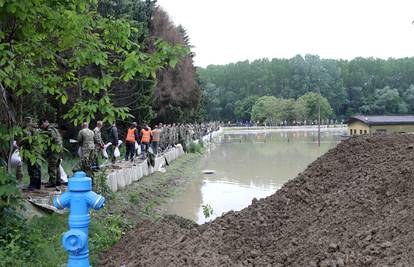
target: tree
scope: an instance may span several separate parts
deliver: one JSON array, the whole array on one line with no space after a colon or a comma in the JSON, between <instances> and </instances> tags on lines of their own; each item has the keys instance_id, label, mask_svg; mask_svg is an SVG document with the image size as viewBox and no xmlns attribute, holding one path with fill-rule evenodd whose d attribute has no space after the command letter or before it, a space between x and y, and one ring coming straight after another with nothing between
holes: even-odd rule
<instances>
[{"instance_id":1,"label":"tree","mask_svg":"<svg viewBox=\"0 0 414 267\"><path fill-rule=\"evenodd\" d=\"M404 94L404 99L407 104L408 112L412 113L410 114L414 113L414 85L412 84L406 91Z\"/></svg>"},{"instance_id":2,"label":"tree","mask_svg":"<svg viewBox=\"0 0 414 267\"><path fill-rule=\"evenodd\" d=\"M328 101L325 97L321 96L317 93L313 92L309 92L302 96L298 99L298 102L305 107L306 117L307 120L312 120L310 121L318 120L318 100L319 98L320 110L320 115L321 119L326 119L330 118L333 114L333 111Z\"/></svg>"},{"instance_id":3,"label":"tree","mask_svg":"<svg viewBox=\"0 0 414 267\"><path fill-rule=\"evenodd\" d=\"M375 90L375 100L371 106L370 110L376 114L391 114L406 113L408 109L404 101L400 97L399 92L396 88L392 89L388 86L387 86L382 89Z\"/></svg>"},{"instance_id":4,"label":"tree","mask_svg":"<svg viewBox=\"0 0 414 267\"><path fill-rule=\"evenodd\" d=\"M252 119L255 121L265 122L271 124L269 125L274 125L280 122L282 117L281 111L282 105L281 99L277 98L273 96L263 96L258 99L254 105L252 109Z\"/></svg>"},{"instance_id":5,"label":"tree","mask_svg":"<svg viewBox=\"0 0 414 267\"><path fill-rule=\"evenodd\" d=\"M241 100L236 101L235 106L235 110L234 112L236 116L237 120L244 121L250 121L252 112L252 109L258 98L258 96L254 95L245 98Z\"/></svg>"},{"instance_id":6,"label":"tree","mask_svg":"<svg viewBox=\"0 0 414 267\"><path fill-rule=\"evenodd\" d=\"M187 49L180 45L172 46L160 40L155 40L152 53L148 53L142 50L140 45L134 41L132 33L136 31L126 19L108 19L97 14L96 1L73 0L63 1L29 0L25 1L12 0L0 2L0 90L2 101L8 112L0 114L3 128L0 140L7 143L21 132L15 124L22 121L23 114L41 115L58 120L69 120L75 125L85 121L89 121L97 117L109 122L114 121L116 117L125 119L130 116L128 107L116 105L113 100L115 86L132 80L137 76L147 79L156 77L156 72L187 53ZM3 150L1 155L7 159L7 152ZM32 159L36 159L34 155L27 154Z\"/></svg>"},{"instance_id":7,"label":"tree","mask_svg":"<svg viewBox=\"0 0 414 267\"><path fill-rule=\"evenodd\" d=\"M201 96L201 91L198 84L198 77L193 62L192 54L189 53L179 61L175 59L170 61L170 68L166 68L158 71L158 81L155 87L154 96L153 107L157 114L157 120L165 122L178 121L182 121L187 120L195 115L197 111ZM167 13L161 7L157 7L154 12L153 18L151 22L151 36L163 39L172 45L180 45L187 48L190 51L189 39L183 27L176 27L171 21ZM186 117L171 117L172 114L182 114ZM172 110L181 112L171 113Z\"/></svg>"}]
</instances>

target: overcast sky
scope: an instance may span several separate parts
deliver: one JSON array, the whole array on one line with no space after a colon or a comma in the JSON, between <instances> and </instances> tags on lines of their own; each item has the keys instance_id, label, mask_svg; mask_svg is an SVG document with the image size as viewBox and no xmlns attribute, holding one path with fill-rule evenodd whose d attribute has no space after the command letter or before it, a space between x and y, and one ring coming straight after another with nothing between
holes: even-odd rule
<instances>
[{"instance_id":1,"label":"overcast sky","mask_svg":"<svg viewBox=\"0 0 414 267\"><path fill-rule=\"evenodd\" d=\"M319 55L323 58L339 58L350 59L360 56L386 58L393 57L397 58L414 56L414 0L279 0L158 0L158 4L166 10L176 25L182 24L187 30L196 54L195 65L204 67L210 64L224 64L248 59L252 60L265 57L272 58L290 58L298 54L304 55L309 53Z\"/></svg>"}]
</instances>

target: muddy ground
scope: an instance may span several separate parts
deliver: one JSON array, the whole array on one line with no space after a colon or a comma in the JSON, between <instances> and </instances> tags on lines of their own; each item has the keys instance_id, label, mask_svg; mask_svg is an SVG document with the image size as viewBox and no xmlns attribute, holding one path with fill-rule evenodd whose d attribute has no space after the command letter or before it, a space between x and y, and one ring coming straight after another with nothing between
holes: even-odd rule
<instances>
[{"instance_id":1,"label":"muddy ground","mask_svg":"<svg viewBox=\"0 0 414 267\"><path fill-rule=\"evenodd\" d=\"M250 206L238 212L230 212L209 223L199 226L185 220L174 217L167 217L157 222L142 222L123 237L120 242L104 255L101 266L414 266L414 192L414 135L392 135L388 136L355 137L343 142L308 166L306 170L290 181L274 194L264 199L252 201Z\"/></svg>"}]
</instances>

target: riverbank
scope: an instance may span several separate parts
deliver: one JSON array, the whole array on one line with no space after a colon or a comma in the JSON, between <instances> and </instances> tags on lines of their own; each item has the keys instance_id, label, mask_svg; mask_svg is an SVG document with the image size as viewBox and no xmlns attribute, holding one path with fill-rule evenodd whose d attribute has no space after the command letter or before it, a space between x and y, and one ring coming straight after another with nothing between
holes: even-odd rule
<instances>
[{"instance_id":1,"label":"riverbank","mask_svg":"<svg viewBox=\"0 0 414 267\"><path fill-rule=\"evenodd\" d=\"M143 177L138 181L115 193L111 193L107 198L105 208L99 211L91 211L91 219L89 241L90 260L92 266L98 265L101 253L111 248L128 231L143 221L156 221L162 216L165 209L165 205L193 175L194 166L201 157L200 153L189 153L183 155L166 167L167 171L163 173L157 171L151 175ZM61 235L68 230L67 221L67 213L62 215L54 214L33 218L27 221L21 233L15 233L16 238L24 238L25 247L17 247L13 244L0 248L0 266L28 266L29 261L31 266L60 266L67 263L67 254L61 246Z\"/></svg>"},{"instance_id":2,"label":"riverbank","mask_svg":"<svg viewBox=\"0 0 414 267\"><path fill-rule=\"evenodd\" d=\"M274 194L261 200L254 199L250 206L238 212L229 212L213 221L200 226L181 224L174 220L165 219L154 223L150 222L140 224L125 235L109 252L104 255L103 266L232 266L236 265L289 266L413 266L414 256L410 246L414 242L413 219L414 190L412 186L412 178L414 174L414 135L406 135L386 135L353 137L340 143L338 146L319 158L294 179L288 182Z\"/></svg>"},{"instance_id":3,"label":"riverbank","mask_svg":"<svg viewBox=\"0 0 414 267\"><path fill-rule=\"evenodd\" d=\"M223 131L226 132L230 131L233 133L244 133L248 132L253 133L261 132L259 133L268 132L294 132L309 131L309 132L318 130L318 125L306 125L304 126L271 126L263 127L265 126L243 127L222 127ZM347 125L343 124L339 124L337 125L321 125L320 130L321 132L342 131L347 134L348 129Z\"/></svg>"}]
</instances>

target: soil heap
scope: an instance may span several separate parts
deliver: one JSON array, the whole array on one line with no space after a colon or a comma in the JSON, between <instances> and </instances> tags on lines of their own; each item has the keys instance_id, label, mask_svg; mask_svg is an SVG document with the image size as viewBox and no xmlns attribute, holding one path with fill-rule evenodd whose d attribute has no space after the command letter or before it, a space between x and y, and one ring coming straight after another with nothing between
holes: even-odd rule
<instances>
[{"instance_id":1,"label":"soil heap","mask_svg":"<svg viewBox=\"0 0 414 267\"><path fill-rule=\"evenodd\" d=\"M288 182L274 194L264 199L252 201L250 206L238 212L230 212L209 223L198 226L188 223L184 220L166 218L158 222L143 222L129 232L109 251L103 257L102 266L275 266L414 266L414 135L399 135L365 136L354 137L342 142L338 146L316 160L302 173Z\"/></svg>"}]
</instances>

